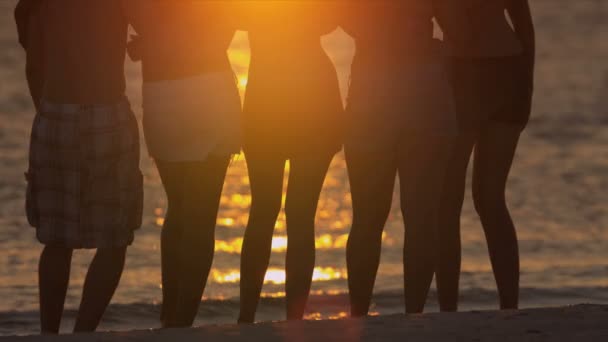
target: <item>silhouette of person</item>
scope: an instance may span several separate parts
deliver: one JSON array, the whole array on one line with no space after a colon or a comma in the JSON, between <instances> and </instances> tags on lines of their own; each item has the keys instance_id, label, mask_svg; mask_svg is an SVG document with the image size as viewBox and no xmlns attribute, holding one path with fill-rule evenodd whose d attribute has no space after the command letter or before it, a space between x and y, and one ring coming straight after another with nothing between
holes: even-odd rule
<instances>
[{"instance_id":1,"label":"silhouette of person","mask_svg":"<svg viewBox=\"0 0 608 342\"><path fill-rule=\"evenodd\" d=\"M129 51L133 59L141 59L143 72L143 126L148 149L157 166L167 195L168 205L161 237L163 303L161 317L162 327L185 327L193 325L214 257L214 234L223 185L231 155L240 153L240 126L241 104L235 80L227 54L227 50L235 32L228 3L220 1L169 1L130 0L127 5L133 25L139 35L131 42Z\"/></svg>"},{"instance_id":2,"label":"silhouette of person","mask_svg":"<svg viewBox=\"0 0 608 342\"><path fill-rule=\"evenodd\" d=\"M436 231L440 194L453 139L458 132L451 91L446 75L438 41L433 40L433 7L430 1L409 0L405 1L355 1L344 5L342 26L356 41L356 54L354 58L347 108L348 126L345 142L345 153L352 194L353 222L347 245L348 282L352 316L365 316L368 312L380 258L383 229L391 208L395 179L398 174L402 214L405 222L405 241L403 253L405 308L408 313L418 313L423 311L428 292L435 270L437 236Z\"/></svg>"},{"instance_id":3,"label":"silhouette of person","mask_svg":"<svg viewBox=\"0 0 608 342\"><path fill-rule=\"evenodd\" d=\"M243 1L242 27L249 32L251 59L248 85L244 102L244 151L248 167L252 196L252 206L242 248L241 267L241 305L239 323L253 322L270 256L273 231L281 206L285 162L289 161L289 175L285 207L288 242L286 257L286 295L287 319L302 319L310 289L315 260L315 215L322 186L332 158L343 147L340 132L342 107L336 71L321 46L320 37L338 27L332 20L323 1L290 2L284 1Z\"/></svg>"},{"instance_id":4,"label":"silhouette of person","mask_svg":"<svg viewBox=\"0 0 608 342\"><path fill-rule=\"evenodd\" d=\"M39 264L39 282L41 330L43 334L57 334L60 327L69 280L73 249L97 249L88 269L74 329L75 332L90 332L96 329L117 287L123 271L126 250L134 238L134 232L141 224L143 197L142 177L139 168L139 140L137 123L125 95L124 64L128 26L120 0L87 1L73 0L20 0L15 15L21 42L27 51L27 75L37 112L32 128L27 177L26 212L29 223L36 228L37 239L44 245Z\"/></svg>"},{"instance_id":5,"label":"silhouette of person","mask_svg":"<svg viewBox=\"0 0 608 342\"><path fill-rule=\"evenodd\" d=\"M444 32L450 55L450 78L453 86L458 117L461 128L447 172L440 213L440 260L437 271L437 281L441 311L457 311L461 253L460 230L460 217L464 197L466 173L472 151L475 155L473 167L473 200L485 233L500 298L500 307L504 309L517 308L519 287L519 262L516 232L505 199L505 188L521 132L526 125L530 117L535 53L534 30L528 0L496 0L490 1L468 0L437 0L438 18ZM513 27L506 21L505 10L511 20Z\"/></svg>"}]
</instances>

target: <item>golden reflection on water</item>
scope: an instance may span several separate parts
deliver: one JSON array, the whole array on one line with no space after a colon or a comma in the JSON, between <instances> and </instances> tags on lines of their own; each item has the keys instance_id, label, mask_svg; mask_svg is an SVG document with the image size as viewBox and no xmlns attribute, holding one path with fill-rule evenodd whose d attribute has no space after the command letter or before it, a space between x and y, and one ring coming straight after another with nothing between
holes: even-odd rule
<instances>
[{"instance_id":1,"label":"golden reflection on water","mask_svg":"<svg viewBox=\"0 0 608 342\"><path fill-rule=\"evenodd\" d=\"M334 314L324 314L319 312L315 312L307 314L304 317L305 320L327 320L325 319L333 320L344 319L350 316L349 315L346 311L342 311Z\"/></svg>"},{"instance_id":2,"label":"golden reflection on water","mask_svg":"<svg viewBox=\"0 0 608 342\"><path fill-rule=\"evenodd\" d=\"M335 280L346 279L346 270L338 269L331 267L315 267L313 273L313 282L319 282ZM210 274L210 278L214 283L225 284L236 283L240 281L240 272L237 270L223 270L213 269ZM277 268L269 268L266 273L264 280L264 284L280 285L285 284L286 278L285 271Z\"/></svg>"},{"instance_id":3,"label":"golden reflection on water","mask_svg":"<svg viewBox=\"0 0 608 342\"><path fill-rule=\"evenodd\" d=\"M348 241L348 234L335 235L323 234L316 238L315 243L317 250L336 250L345 249ZM215 252L221 252L231 254L240 254L241 252L243 242L243 238L241 237L228 240L216 240L215 247ZM275 252L281 253L286 251L288 246L288 241L287 236L279 235L272 238L272 251ZM383 239L386 245L393 245L394 240L387 237L387 233L383 233Z\"/></svg>"},{"instance_id":4,"label":"golden reflection on water","mask_svg":"<svg viewBox=\"0 0 608 342\"><path fill-rule=\"evenodd\" d=\"M248 40L247 39L247 33L243 32L237 32L234 38L231 47L227 52L235 73L237 85L242 98L243 98L248 81L248 71L251 58Z\"/></svg>"}]
</instances>

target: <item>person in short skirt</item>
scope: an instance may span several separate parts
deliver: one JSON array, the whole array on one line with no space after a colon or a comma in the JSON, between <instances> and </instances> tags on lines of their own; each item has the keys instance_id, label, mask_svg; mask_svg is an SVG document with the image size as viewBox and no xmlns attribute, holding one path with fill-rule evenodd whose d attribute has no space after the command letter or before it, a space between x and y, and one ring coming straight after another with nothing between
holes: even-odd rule
<instances>
[{"instance_id":1,"label":"person in short skirt","mask_svg":"<svg viewBox=\"0 0 608 342\"><path fill-rule=\"evenodd\" d=\"M241 263L241 289L239 323L252 323L254 319L270 258L273 232L282 204L285 165L289 160L289 172L285 203L286 226L289 243L285 257L286 267L286 317L290 320L298 320L303 318L312 281L315 258L315 215L324 180L333 157L342 147L341 129L343 110L336 70L321 45L321 36L337 29L337 22L333 17L331 1L244 1L239 23L241 28L248 31L251 50L251 61L248 84L243 106L243 147L248 169L251 188L252 204L243 244Z\"/></svg>"},{"instance_id":2,"label":"person in short skirt","mask_svg":"<svg viewBox=\"0 0 608 342\"><path fill-rule=\"evenodd\" d=\"M348 281L352 316L365 316L370 307L374 284L380 260L383 229L391 210L396 176L399 175L400 205L404 221L405 235L403 255L405 308L407 313L419 313L423 311L435 269L437 236L437 219L443 182L453 143L458 131L455 109L439 42L433 39L434 6L431 0L392 0L388 1L349 1L344 8L343 28L355 39L357 48L352 67L352 76L346 111L349 119L345 141L345 154L352 196L353 220L347 246Z\"/></svg>"},{"instance_id":3,"label":"person in short skirt","mask_svg":"<svg viewBox=\"0 0 608 342\"><path fill-rule=\"evenodd\" d=\"M458 118L461 129L454 145L454 152L447 171L440 212L440 259L437 271L437 283L440 306L442 311L455 311L458 307L458 288L461 258L460 219L465 190L467 170L474 150L472 189L474 204L484 230L502 309L517 309L519 297L519 254L516 230L506 202L505 189L521 133L527 125L531 112L535 58L535 38L534 27L528 0L437 0L437 6L439 22L444 32L449 55L449 77L453 87Z\"/></svg>"},{"instance_id":4,"label":"person in short skirt","mask_svg":"<svg viewBox=\"0 0 608 342\"><path fill-rule=\"evenodd\" d=\"M240 126L241 104L237 86L227 53L235 31L229 2L220 1L129 0L128 14L138 35L129 45L129 53L133 59L142 61L143 77L143 122L145 138L150 156L154 159L167 195L168 205L161 238L162 272L162 301L161 320L163 327L184 327L192 325L197 314L214 256L215 228L224 180L232 156L240 152Z\"/></svg>"},{"instance_id":5,"label":"person in short skirt","mask_svg":"<svg viewBox=\"0 0 608 342\"><path fill-rule=\"evenodd\" d=\"M82 298L74 329L78 332L95 330L118 285L123 270L127 246L133 242L135 230L140 227L142 212L142 176L139 169L139 140L137 123L125 95L124 63L128 24L123 14L120 0L20 0L16 13L20 39L28 54L28 76L31 92L38 109L32 128L27 179L26 211L30 224L36 228L38 240L45 245L40 258L39 273L41 327L42 333L58 333L69 280L72 250L85 248L97 250L86 277Z\"/></svg>"}]
</instances>

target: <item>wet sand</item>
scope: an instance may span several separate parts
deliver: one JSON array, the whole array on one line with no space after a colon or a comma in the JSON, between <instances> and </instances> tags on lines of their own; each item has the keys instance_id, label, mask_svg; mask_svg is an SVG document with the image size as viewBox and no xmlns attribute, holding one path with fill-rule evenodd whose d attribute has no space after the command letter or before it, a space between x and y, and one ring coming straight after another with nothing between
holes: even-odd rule
<instances>
[{"instance_id":1,"label":"wet sand","mask_svg":"<svg viewBox=\"0 0 608 342\"><path fill-rule=\"evenodd\" d=\"M599 341L608 341L608 305L576 305L576 306L508 311L479 311L445 314L436 313L420 315L397 315L373 317L366 319L348 319L329 321L276 322L240 326L234 325L212 326L190 329L174 329L105 333L53 336L3 337L0 341L37 342L70 341L95 342L134 341L266 341L393 341L397 340L408 341L582 341L590 342Z\"/></svg>"}]
</instances>

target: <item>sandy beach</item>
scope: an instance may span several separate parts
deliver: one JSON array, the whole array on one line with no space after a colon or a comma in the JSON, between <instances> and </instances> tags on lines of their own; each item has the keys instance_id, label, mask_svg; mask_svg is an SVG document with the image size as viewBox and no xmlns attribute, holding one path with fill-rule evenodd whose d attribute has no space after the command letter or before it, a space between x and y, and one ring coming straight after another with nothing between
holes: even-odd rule
<instances>
[{"instance_id":1,"label":"sandy beach","mask_svg":"<svg viewBox=\"0 0 608 342\"><path fill-rule=\"evenodd\" d=\"M52 336L4 337L0 341L37 342L68 341L109 341L183 341L288 341L393 341L397 340L420 341L578 341L592 342L608 340L608 305L576 305L576 306L508 311L478 311L444 314L437 313L418 315L396 315L372 317L367 319L353 319L314 321L264 323L253 325L223 325L186 329L146 330L126 332L111 332L91 334Z\"/></svg>"}]
</instances>

